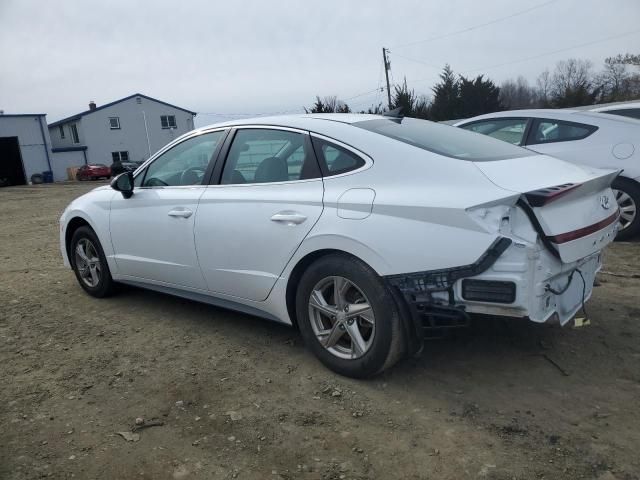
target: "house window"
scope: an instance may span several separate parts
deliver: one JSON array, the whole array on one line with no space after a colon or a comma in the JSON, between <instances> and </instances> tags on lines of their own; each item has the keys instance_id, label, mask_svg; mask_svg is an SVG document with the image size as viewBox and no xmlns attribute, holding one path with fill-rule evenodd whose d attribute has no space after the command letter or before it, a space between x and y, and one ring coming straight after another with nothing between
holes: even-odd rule
<instances>
[{"instance_id":1,"label":"house window","mask_svg":"<svg viewBox=\"0 0 640 480\"><path fill-rule=\"evenodd\" d=\"M70 127L71 132L73 141L74 144L78 144L80 143L79 138L77 127L77 125L76 124L72 124Z\"/></svg>"},{"instance_id":2,"label":"house window","mask_svg":"<svg viewBox=\"0 0 640 480\"><path fill-rule=\"evenodd\" d=\"M176 119L174 115L162 115L161 118L161 124L163 129L176 128L177 128L176 123Z\"/></svg>"},{"instance_id":3,"label":"house window","mask_svg":"<svg viewBox=\"0 0 640 480\"><path fill-rule=\"evenodd\" d=\"M109 121L110 129L120 129L120 124L119 117L109 117Z\"/></svg>"},{"instance_id":4,"label":"house window","mask_svg":"<svg viewBox=\"0 0 640 480\"><path fill-rule=\"evenodd\" d=\"M64 125L59 125L59 131L60 137L61 139L65 139Z\"/></svg>"},{"instance_id":5,"label":"house window","mask_svg":"<svg viewBox=\"0 0 640 480\"><path fill-rule=\"evenodd\" d=\"M112 158L113 162L119 161L122 162L127 162L129 161L128 152L126 151L115 151L117 152L112 152Z\"/></svg>"}]
</instances>

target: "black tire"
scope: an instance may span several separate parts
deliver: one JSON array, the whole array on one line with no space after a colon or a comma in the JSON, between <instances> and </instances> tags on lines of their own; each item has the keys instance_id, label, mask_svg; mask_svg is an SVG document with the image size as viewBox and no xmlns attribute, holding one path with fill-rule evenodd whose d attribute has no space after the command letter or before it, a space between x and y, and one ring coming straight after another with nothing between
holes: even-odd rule
<instances>
[{"instance_id":1,"label":"black tire","mask_svg":"<svg viewBox=\"0 0 640 480\"><path fill-rule=\"evenodd\" d=\"M89 226L81 226L73 234L70 244L69 255L70 262L80 286L90 295L97 298L103 298L109 296L115 292L115 283L111 276L107 261L99 240L94 231ZM76 260L76 249L79 243L84 240L88 240L95 249L97 256L100 270L99 280L95 286L89 285L83 278Z\"/></svg>"},{"instance_id":2,"label":"black tire","mask_svg":"<svg viewBox=\"0 0 640 480\"><path fill-rule=\"evenodd\" d=\"M309 266L300 279L296 294L296 310L298 325L306 345L326 367L341 375L356 378L367 378L373 376L394 365L403 356L403 341L400 314L392 295L380 277L368 265L353 257L342 254L332 254L321 258ZM373 312L375 325L375 333L368 348L361 357L348 359L339 357L323 346L313 329L309 312L309 302L313 290L319 282L334 276L343 277L355 285L368 300Z\"/></svg>"},{"instance_id":3,"label":"black tire","mask_svg":"<svg viewBox=\"0 0 640 480\"><path fill-rule=\"evenodd\" d=\"M640 208L640 184L630 179L622 177L617 177L612 184L612 189L621 191L628 195L635 206L635 218L624 229L619 231L616 240L625 241L637 237L640 233L640 213L637 208Z\"/></svg>"}]
</instances>

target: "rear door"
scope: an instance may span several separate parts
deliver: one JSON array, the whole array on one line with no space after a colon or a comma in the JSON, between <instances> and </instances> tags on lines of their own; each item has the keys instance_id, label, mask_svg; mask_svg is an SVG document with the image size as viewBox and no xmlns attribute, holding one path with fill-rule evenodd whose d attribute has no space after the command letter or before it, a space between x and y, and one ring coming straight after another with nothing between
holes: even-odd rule
<instances>
[{"instance_id":1,"label":"rear door","mask_svg":"<svg viewBox=\"0 0 640 480\"><path fill-rule=\"evenodd\" d=\"M581 123L554 119L534 118L526 140L526 147L537 152L553 156L568 161L580 164L601 167L608 164L612 145L608 143L594 144L592 135L598 130L597 126Z\"/></svg>"},{"instance_id":2,"label":"rear door","mask_svg":"<svg viewBox=\"0 0 640 480\"><path fill-rule=\"evenodd\" d=\"M323 181L307 132L291 129L268 127L240 127L230 134L224 162L218 162L212 181L201 197L195 221L195 240L200 266L210 292L257 301L264 301L289 260L321 215L323 208Z\"/></svg>"}]
</instances>

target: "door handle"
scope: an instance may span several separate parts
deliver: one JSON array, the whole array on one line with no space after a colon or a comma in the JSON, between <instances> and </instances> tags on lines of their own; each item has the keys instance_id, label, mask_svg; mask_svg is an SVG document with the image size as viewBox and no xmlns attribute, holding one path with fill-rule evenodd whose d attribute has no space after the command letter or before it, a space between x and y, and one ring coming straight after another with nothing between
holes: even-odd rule
<instances>
[{"instance_id":1,"label":"door handle","mask_svg":"<svg viewBox=\"0 0 640 480\"><path fill-rule=\"evenodd\" d=\"M187 209L175 209L170 211L169 210L168 215L171 216L176 217L189 218L193 213L191 210Z\"/></svg>"},{"instance_id":2,"label":"door handle","mask_svg":"<svg viewBox=\"0 0 640 480\"><path fill-rule=\"evenodd\" d=\"M303 223L307 218L307 216L297 212L284 211L275 214L271 217L271 221L282 223L291 226Z\"/></svg>"}]
</instances>

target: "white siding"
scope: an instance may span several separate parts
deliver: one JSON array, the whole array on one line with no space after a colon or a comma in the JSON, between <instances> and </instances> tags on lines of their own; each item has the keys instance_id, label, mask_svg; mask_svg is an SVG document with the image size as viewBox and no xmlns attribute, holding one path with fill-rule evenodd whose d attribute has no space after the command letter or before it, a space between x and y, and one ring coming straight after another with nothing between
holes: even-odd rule
<instances>
[{"instance_id":1,"label":"white siding","mask_svg":"<svg viewBox=\"0 0 640 480\"><path fill-rule=\"evenodd\" d=\"M112 152L128 151L130 161L139 162L146 160L149 156L177 137L193 129L193 116L186 111L168 106L141 96L139 104L136 96L105 108L100 109L84 115L77 123L81 142L80 144L88 147L86 152L88 163L101 163L109 165L112 163ZM73 147L68 121L65 125L65 139L60 139L58 126L51 127L50 131L55 147ZM162 129L161 122L161 115L173 115L176 119L176 129ZM120 129L110 129L109 117L119 117Z\"/></svg>"},{"instance_id":2,"label":"white siding","mask_svg":"<svg viewBox=\"0 0 640 480\"><path fill-rule=\"evenodd\" d=\"M67 169L69 167L79 167L84 165L84 156L82 151L71 151L67 152L54 152L51 161L55 181L76 180L68 178Z\"/></svg>"}]
</instances>

